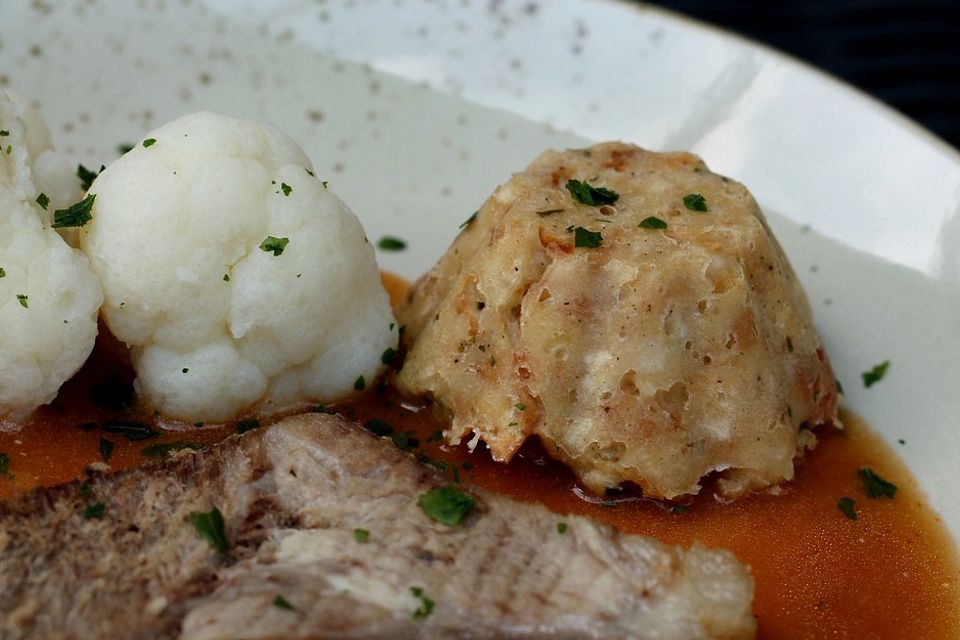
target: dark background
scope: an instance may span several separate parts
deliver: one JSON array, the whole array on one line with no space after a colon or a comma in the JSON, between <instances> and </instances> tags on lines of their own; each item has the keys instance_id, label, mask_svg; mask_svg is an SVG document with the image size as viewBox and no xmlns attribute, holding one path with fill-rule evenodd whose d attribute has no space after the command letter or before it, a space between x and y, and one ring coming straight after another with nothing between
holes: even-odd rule
<instances>
[{"instance_id":1,"label":"dark background","mask_svg":"<svg viewBox=\"0 0 960 640\"><path fill-rule=\"evenodd\" d=\"M826 71L869 93L910 117L954 146L960 149L960 1L828 0L801 0L783 2L751 0L657 0L649 3L731 30L790 54Z\"/></svg>"}]
</instances>

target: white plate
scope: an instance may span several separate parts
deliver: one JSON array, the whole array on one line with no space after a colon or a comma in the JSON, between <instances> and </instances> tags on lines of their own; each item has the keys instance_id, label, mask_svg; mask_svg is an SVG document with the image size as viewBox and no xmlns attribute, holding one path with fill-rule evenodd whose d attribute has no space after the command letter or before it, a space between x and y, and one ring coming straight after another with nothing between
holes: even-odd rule
<instances>
[{"instance_id":1,"label":"white plate","mask_svg":"<svg viewBox=\"0 0 960 640\"><path fill-rule=\"evenodd\" d=\"M148 129L181 114L203 108L270 121L299 139L333 189L355 209L373 240L388 233L409 241L407 252L381 255L382 266L413 278L431 265L492 188L546 147L580 146L594 140L623 139L653 149L690 149L702 155L713 169L746 183L760 201L808 291L820 330L847 394L845 402L891 442L906 440L898 449L959 541L960 501L955 472L960 458L960 155L891 110L807 67L734 37L660 12L617 2L410 1L346 2L186 0L127 3L4 3L0 8L0 83L38 102L63 150L91 168L112 160L120 143L139 140ZM860 383L860 373L888 358L892 364L886 379L868 390Z\"/></svg>"}]
</instances>

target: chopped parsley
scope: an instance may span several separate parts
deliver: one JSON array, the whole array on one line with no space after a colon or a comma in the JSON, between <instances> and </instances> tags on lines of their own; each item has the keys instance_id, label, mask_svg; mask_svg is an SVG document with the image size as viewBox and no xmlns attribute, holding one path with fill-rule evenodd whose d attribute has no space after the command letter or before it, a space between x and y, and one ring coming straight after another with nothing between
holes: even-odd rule
<instances>
[{"instance_id":1,"label":"chopped parsley","mask_svg":"<svg viewBox=\"0 0 960 640\"><path fill-rule=\"evenodd\" d=\"M383 236L378 242L377 247L384 251L403 251L408 246L404 240L390 236Z\"/></svg>"},{"instance_id":2,"label":"chopped parsley","mask_svg":"<svg viewBox=\"0 0 960 640\"><path fill-rule=\"evenodd\" d=\"M897 491L897 486L885 480L869 467L863 467L857 472L862 481L864 489L869 497L875 499L879 499L885 497L892 499Z\"/></svg>"},{"instance_id":3,"label":"chopped parsley","mask_svg":"<svg viewBox=\"0 0 960 640\"><path fill-rule=\"evenodd\" d=\"M47 210L49 203L49 198L46 194L41 192L36 199L37 204L44 210Z\"/></svg>"},{"instance_id":4,"label":"chopped parsley","mask_svg":"<svg viewBox=\"0 0 960 640\"><path fill-rule=\"evenodd\" d=\"M410 451L419 447L420 443L418 438L414 437L415 431L405 431L401 432L395 433L390 436L395 445L402 450L406 451Z\"/></svg>"},{"instance_id":5,"label":"chopped parsley","mask_svg":"<svg viewBox=\"0 0 960 640\"><path fill-rule=\"evenodd\" d=\"M145 457L154 458L163 458L175 452L187 449L194 450L200 449L199 445L193 442L187 441L173 441L173 442L153 444L143 448L142 453Z\"/></svg>"},{"instance_id":6,"label":"chopped parsley","mask_svg":"<svg viewBox=\"0 0 960 640\"><path fill-rule=\"evenodd\" d=\"M668 225L665 221L657 217L653 216L649 216L640 222L639 225L640 228L651 229L666 229Z\"/></svg>"},{"instance_id":7,"label":"chopped parsley","mask_svg":"<svg viewBox=\"0 0 960 640\"><path fill-rule=\"evenodd\" d=\"M142 144L144 148L148 148L155 144L157 141L153 138L149 138L144 140Z\"/></svg>"},{"instance_id":8,"label":"chopped parsley","mask_svg":"<svg viewBox=\"0 0 960 640\"><path fill-rule=\"evenodd\" d=\"M589 206L599 206L613 204L619 199L619 194L604 187L595 187L584 181L572 180L567 180L566 187L576 201Z\"/></svg>"},{"instance_id":9,"label":"chopped parsley","mask_svg":"<svg viewBox=\"0 0 960 640\"><path fill-rule=\"evenodd\" d=\"M868 388L883 379L887 372L891 364L889 360L887 360L875 366L872 369L861 374L864 386Z\"/></svg>"},{"instance_id":10,"label":"chopped parsley","mask_svg":"<svg viewBox=\"0 0 960 640\"><path fill-rule=\"evenodd\" d=\"M687 505L679 504L672 504L669 508L669 512L673 514L685 514L689 512L689 508Z\"/></svg>"},{"instance_id":11,"label":"chopped parsley","mask_svg":"<svg viewBox=\"0 0 960 640\"><path fill-rule=\"evenodd\" d=\"M371 419L364 423L365 428L378 437L390 437L396 446L401 449L407 451L418 448L420 444L419 440L414 436L416 432L410 431L396 432L392 426L383 420L377 419Z\"/></svg>"},{"instance_id":12,"label":"chopped parsley","mask_svg":"<svg viewBox=\"0 0 960 640\"><path fill-rule=\"evenodd\" d=\"M102 502L96 502L85 507L82 513L83 518L88 519L101 519L105 516L106 505Z\"/></svg>"},{"instance_id":13,"label":"chopped parsley","mask_svg":"<svg viewBox=\"0 0 960 640\"><path fill-rule=\"evenodd\" d=\"M517 403L513 406L519 411L523 411L526 409L526 405L524 403L520 402L521 403Z\"/></svg>"},{"instance_id":14,"label":"chopped parsley","mask_svg":"<svg viewBox=\"0 0 960 640\"><path fill-rule=\"evenodd\" d=\"M6 137L10 135L8 130L0 130L0 137Z\"/></svg>"},{"instance_id":15,"label":"chopped parsley","mask_svg":"<svg viewBox=\"0 0 960 640\"><path fill-rule=\"evenodd\" d=\"M358 529L354 529L353 534L354 539L359 543L366 543L369 541L370 533L369 531L361 528L356 528Z\"/></svg>"},{"instance_id":16,"label":"chopped parsley","mask_svg":"<svg viewBox=\"0 0 960 640\"><path fill-rule=\"evenodd\" d=\"M428 517L438 522L451 526L457 526L472 511L476 504L473 498L453 486L445 486L429 490L418 498L418 505Z\"/></svg>"},{"instance_id":17,"label":"chopped parsley","mask_svg":"<svg viewBox=\"0 0 960 640\"><path fill-rule=\"evenodd\" d=\"M391 348L387 348L381 355L381 362L385 365L389 365L394 359L397 353L395 349Z\"/></svg>"},{"instance_id":18,"label":"chopped parsley","mask_svg":"<svg viewBox=\"0 0 960 640\"><path fill-rule=\"evenodd\" d=\"M229 282L231 279L229 274L224 274L222 279L223 279L224 282Z\"/></svg>"},{"instance_id":19,"label":"chopped parsley","mask_svg":"<svg viewBox=\"0 0 960 640\"><path fill-rule=\"evenodd\" d=\"M20 305L24 308L29 308L28 297L26 294L16 294L16 297Z\"/></svg>"},{"instance_id":20,"label":"chopped parsley","mask_svg":"<svg viewBox=\"0 0 960 640\"><path fill-rule=\"evenodd\" d=\"M56 228L81 227L88 223L93 217L91 212L93 207L96 195L94 194L88 194L85 198L66 209L56 210L54 213L54 218L51 227Z\"/></svg>"},{"instance_id":21,"label":"chopped parsley","mask_svg":"<svg viewBox=\"0 0 960 640\"><path fill-rule=\"evenodd\" d=\"M159 436L160 432L147 425L141 423L120 421L107 421L102 426L104 431L124 436L128 441L135 442L153 438Z\"/></svg>"},{"instance_id":22,"label":"chopped parsley","mask_svg":"<svg viewBox=\"0 0 960 640\"><path fill-rule=\"evenodd\" d=\"M10 460L8 454L4 452L0 452L0 475L5 476L8 478L13 478L9 471Z\"/></svg>"},{"instance_id":23,"label":"chopped parsley","mask_svg":"<svg viewBox=\"0 0 960 640\"><path fill-rule=\"evenodd\" d=\"M434 601L424 595L423 589L419 587L411 587L411 594L420 601L420 605L412 614L412 618L416 620L422 619L428 617L432 612L435 605Z\"/></svg>"},{"instance_id":24,"label":"chopped parsley","mask_svg":"<svg viewBox=\"0 0 960 640\"><path fill-rule=\"evenodd\" d=\"M285 183L281 183L281 187L280 188L283 193L284 196L289 196L292 191L292 187L289 185Z\"/></svg>"},{"instance_id":25,"label":"chopped parsley","mask_svg":"<svg viewBox=\"0 0 960 640\"><path fill-rule=\"evenodd\" d=\"M684 205L688 210L700 212L708 212L708 207L706 201L703 195L696 193L693 193L683 196L683 201Z\"/></svg>"},{"instance_id":26,"label":"chopped parsley","mask_svg":"<svg viewBox=\"0 0 960 640\"><path fill-rule=\"evenodd\" d=\"M81 164L78 164L76 174L81 182L81 187L84 192L88 190L99 173L88 169ZM104 171L105 166L101 165L100 171Z\"/></svg>"},{"instance_id":27,"label":"chopped parsley","mask_svg":"<svg viewBox=\"0 0 960 640\"><path fill-rule=\"evenodd\" d=\"M297 610L284 596L277 594L273 600L273 604L276 608L291 611Z\"/></svg>"},{"instance_id":28,"label":"chopped parsley","mask_svg":"<svg viewBox=\"0 0 960 640\"><path fill-rule=\"evenodd\" d=\"M575 247L590 248L596 248L601 246L602 242L602 232L594 232L579 226L574 229L575 239Z\"/></svg>"},{"instance_id":29,"label":"chopped parsley","mask_svg":"<svg viewBox=\"0 0 960 640\"><path fill-rule=\"evenodd\" d=\"M2 278L6 276L6 274L5 270L1 267L0 268L0 278Z\"/></svg>"},{"instance_id":30,"label":"chopped parsley","mask_svg":"<svg viewBox=\"0 0 960 640\"><path fill-rule=\"evenodd\" d=\"M566 533L568 529L568 526L566 522L558 522L556 526L557 532L562 535Z\"/></svg>"},{"instance_id":31,"label":"chopped parsley","mask_svg":"<svg viewBox=\"0 0 960 640\"><path fill-rule=\"evenodd\" d=\"M366 385L365 379L363 375L361 375L354 381L354 389L357 391L362 391L365 389Z\"/></svg>"},{"instance_id":32,"label":"chopped parsley","mask_svg":"<svg viewBox=\"0 0 960 640\"><path fill-rule=\"evenodd\" d=\"M289 238L285 237L279 238L268 235L259 246L260 249L266 252L272 252L274 256L280 256L284 251L289 242Z\"/></svg>"},{"instance_id":33,"label":"chopped parsley","mask_svg":"<svg viewBox=\"0 0 960 640\"><path fill-rule=\"evenodd\" d=\"M115 446L114 442L106 438L100 437L99 440L99 451L102 458L105 463L109 461Z\"/></svg>"},{"instance_id":34,"label":"chopped parsley","mask_svg":"<svg viewBox=\"0 0 960 640\"><path fill-rule=\"evenodd\" d=\"M260 424L258 419L241 419L236 424L236 431L238 434L242 434L254 429L259 428Z\"/></svg>"},{"instance_id":35,"label":"chopped parsley","mask_svg":"<svg viewBox=\"0 0 960 640\"><path fill-rule=\"evenodd\" d=\"M384 437L392 435L394 431L393 427L383 420L377 419L371 419L364 423L364 427L379 437Z\"/></svg>"},{"instance_id":36,"label":"chopped parsley","mask_svg":"<svg viewBox=\"0 0 960 640\"><path fill-rule=\"evenodd\" d=\"M841 497L837 503L837 507L849 520L856 521L858 518L855 508L856 501L849 497Z\"/></svg>"},{"instance_id":37,"label":"chopped parsley","mask_svg":"<svg viewBox=\"0 0 960 640\"><path fill-rule=\"evenodd\" d=\"M440 430L435 430L428 436L427 442L443 441L443 432Z\"/></svg>"},{"instance_id":38,"label":"chopped parsley","mask_svg":"<svg viewBox=\"0 0 960 640\"><path fill-rule=\"evenodd\" d=\"M226 536L224 522L222 514L217 507L213 507L210 512L191 512L189 515L189 520L199 535L207 541L213 549L219 553L224 554L228 551L229 545Z\"/></svg>"},{"instance_id":39,"label":"chopped parsley","mask_svg":"<svg viewBox=\"0 0 960 640\"><path fill-rule=\"evenodd\" d=\"M449 466L446 461L439 460L435 460L424 454L420 454L416 456L416 460L422 464L432 466L442 473L446 473Z\"/></svg>"},{"instance_id":40,"label":"chopped parsley","mask_svg":"<svg viewBox=\"0 0 960 640\"><path fill-rule=\"evenodd\" d=\"M469 218L459 225L459 228L462 229L469 227L474 221L478 215L479 211L475 211Z\"/></svg>"}]
</instances>

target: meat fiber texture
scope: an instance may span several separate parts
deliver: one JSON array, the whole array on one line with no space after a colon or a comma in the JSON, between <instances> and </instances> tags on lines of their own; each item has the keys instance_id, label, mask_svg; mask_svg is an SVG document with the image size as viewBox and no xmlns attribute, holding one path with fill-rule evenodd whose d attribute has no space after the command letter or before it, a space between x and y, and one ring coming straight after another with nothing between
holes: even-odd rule
<instances>
[{"instance_id":1,"label":"meat fiber texture","mask_svg":"<svg viewBox=\"0 0 960 640\"><path fill-rule=\"evenodd\" d=\"M603 525L478 490L469 490L478 504L462 523L453 527L430 519L417 504L419 494L443 485L443 479L386 440L331 415L307 414L227 440L210 451L182 453L162 463L29 494L0 507L0 638L140 639L451 638L646 638L687 640L749 638L756 632L751 607L754 585L747 569L727 551L665 546L647 537L621 535ZM190 523L188 514L213 510L222 512L228 551L219 555ZM102 502L102 518L83 518L84 510Z\"/></svg>"},{"instance_id":2,"label":"meat fiber texture","mask_svg":"<svg viewBox=\"0 0 960 640\"><path fill-rule=\"evenodd\" d=\"M70 197L79 196L79 187L75 179L58 173L59 158L48 148L49 138L38 116L0 90L0 266L0 424L14 427L28 417L35 408L52 400L62 384L80 368L92 350L97 333L97 312L104 297L85 257L66 243L56 231L46 225L55 206L68 204ZM37 201L42 192L49 198L46 212Z\"/></svg>"},{"instance_id":3,"label":"meat fiber texture","mask_svg":"<svg viewBox=\"0 0 960 640\"><path fill-rule=\"evenodd\" d=\"M310 162L293 140L268 126L201 111L161 126L99 174L89 192L95 195L92 221L81 229L80 242L105 290L103 317L114 335L131 348L138 394L169 420L217 422L228 420L246 411L266 415L312 402L332 402L372 382L382 370L381 355L396 345L398 333L372 250L356 217L313 173Z\"/></svg>"},{"instance_id":4,"label":"meat fiber texture","mask_svg":"<svg viewBox=\"0 0 960 640\"><path fill-rule=\"evenodd\" d=\"M703 476L719 472L718 492L729 497L791 480L796 457L816 442L811 428L836 421L836 385L800 285L753 198L741 184L711 173L698 157L685 153L652 153L624 143L606 143L582 150L547 152L495 191L436 266L416 283L398 318L406 327L407 356L396 385L405 393L431 399L452 423L445 433L448 442L484 440L496 460L507 462L529 436L537 435L553 456L567 463L594 492L633 481L649 496L669 499L699 492ZM573 197L571 179L616 193L614 202L585 204Z\"/></svg>"}]
</instances>

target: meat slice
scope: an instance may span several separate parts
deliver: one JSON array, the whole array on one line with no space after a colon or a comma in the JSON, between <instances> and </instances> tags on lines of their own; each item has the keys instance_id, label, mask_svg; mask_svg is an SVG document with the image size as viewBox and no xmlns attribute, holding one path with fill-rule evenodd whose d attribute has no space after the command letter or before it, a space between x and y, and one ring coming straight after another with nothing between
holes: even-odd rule
<instances>
[{"instance_id":1,"label":"meat slice","mask_svg":"<svg viewBox=\"0 0 960 640\"><path fill-rule=\"evenodd\" d=\"M451 526L429 519L418 505L418 497L444 481L387 441L379 440L352 424L333 416L305 415L231 439L207 452L186 452L154 465L29 494L0 506L0 635L4 638L423 638L483 637L626 638L749 638L754 632L751 577L729 552L664 546L649 538L621 535L606 526L472 489L477 506L460 525ZM188 515L215 507L222 513L229 550L221 555L198 534ZM102 518L83 516L96 504L103 503Z\"/></svg>"},{"instance_id":2,"label":"meat slice","mask_svg":"<svg viewBox=\"0 0 960 640\"><path fill-rule=\"evenodd\" d=\"M531 434L538 437L552 455L568 465L595 492L632 481L649 497L669 499L699 492L704 475L719 473L718 492L731 498L793 479L795 458L815 444L814 427L837 422L837 388L803 291L751 194L740 184L710 172L700 159L688 153L654 153L623 143L603 143L583 150L548 151L494 192L432 270L416 283L398 316L409 351L396 384L407 395L430 398L451 423L445 435L450 443L485 441L496 461L508 461Z\"/></svg>"}]
</instances>

